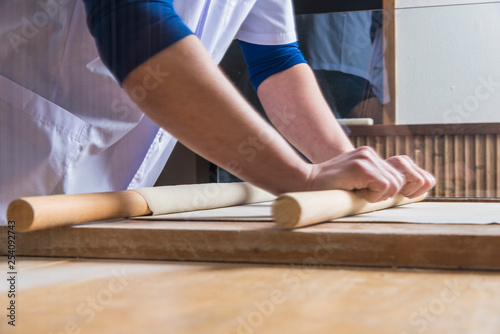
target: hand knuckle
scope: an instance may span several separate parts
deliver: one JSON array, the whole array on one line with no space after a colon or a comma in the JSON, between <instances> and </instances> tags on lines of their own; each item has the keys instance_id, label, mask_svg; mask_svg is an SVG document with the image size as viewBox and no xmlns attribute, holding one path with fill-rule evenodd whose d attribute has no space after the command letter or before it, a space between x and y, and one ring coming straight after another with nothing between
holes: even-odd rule
<instances>
[{"instance_id":1,"label":"hand knuckle","mask_svg":"<svg viewBox=\"0 0 500 334\"><path fill-rule=\"evenodd\" d=\"M374 156L372 155L376 154L375 150L371 147L367 146L363 146L358 149L358 154L361 156L366 158L369 157Z\"/></svg>"}]
</instances>

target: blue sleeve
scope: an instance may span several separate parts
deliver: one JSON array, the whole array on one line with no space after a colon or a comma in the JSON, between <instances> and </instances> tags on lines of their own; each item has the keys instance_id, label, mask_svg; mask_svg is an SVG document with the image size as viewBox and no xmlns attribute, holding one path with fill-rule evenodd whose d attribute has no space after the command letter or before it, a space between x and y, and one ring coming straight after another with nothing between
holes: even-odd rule
<instances>
[{"instance_id":1,"label":"blue sleeve","mask_svg":"<svg viewBox=\"0 0 500 334\"><path fill-rule=\"evenodd\" d=\"M300 63L307 63L298 47L298 42L281 45L260 45L244 42L239 40L238 42L241 49L248 68L251 83L255 91L261 83L270 76L277 73L285 70Z\"/></svg>"},{"instance_id":2,"label":"blue sleeve","mask_svg":"<svg viewBox=\"0 0 500 334\"><path fill-rule=\"evenodd\" d=\"M151 1L127 0L84 0L87 14L87 20L91 34L93 35L102 60L121 84L128 74L134 69L157 53L192 33L175 12L173 6L173 0Z\"/></svg>"}]
</instances>

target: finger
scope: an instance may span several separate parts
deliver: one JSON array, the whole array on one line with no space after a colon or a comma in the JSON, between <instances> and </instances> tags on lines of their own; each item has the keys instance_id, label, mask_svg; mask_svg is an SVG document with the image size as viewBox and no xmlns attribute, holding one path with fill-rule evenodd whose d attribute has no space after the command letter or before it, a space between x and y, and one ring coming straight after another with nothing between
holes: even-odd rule
<instances>
[{"instance_id":1,"label":"finger","mask_svg":"<svg viewBox=\"0 0 500 334\"><path fill-rule=\"evenodd\" d=\"M392 197L396 195L401 192L402 189L407 182L406 175L402 173L387 163L388 167L386 171L389 175L393 185L392 189L391 187L392 192L390 193L390 197Z\"/></svg>"},{"instance_id":2,"label":"finger","mask_svg":"<svg viewBox=\"0 0 500 334\"><path fill-rule=\"evenodd\" d=\"M388 183L388 185L384 195L382 199L386 199L394 196L398 194L406 183L406 179L405 175L401 173L396 169L381 159L379 167L379 171Z\"/></svg>"},{"instance_id":3,"label":"finger","mask_svg":"<svg viewBox=\"0 0 500 334\"><path fill-rule=\"evenodd\" d=\"M414 198L423 195L434 187L436 182L434 177L429 173L424 170L420 169L417 170L421 172L422 180L423 178L424 182L419 189L408 195L404 195L410 198Z\"/></svg>"},{"instance_id":4,"label":"finger","mask_svg":"<svg viewBox=\"0 0 500 334\"><path fill-rule=\"evenodd\" d=\"M407 197L412 198L417 197L423 194L429 190L435 185L435 181L432 175L424 170L418 167L409 157L405 156L397 156L387 159L386 161L406 177L406 184L402 187L401 194Z\"/></svg>"},{"instance_id":5,"label":"finger","mask_svg":"<svg viewBox=\"0 0 500 334\"><path fill-rule=\"evenodd\" d=\"M377 163L363 159L360 159L351 163L350 171L355 181L352 185L351 190L356 190L358 195L370 202L375 202L386 199L395 195L399 192L404 183L404 177L390 166L381 160Z\"/></svg>"},{"instance_id":6,"label":"finger","mask_svg":"<svg viewBox=\"0 0 500 334\"><path fill-rule=\"evenodd\" d=\"M406 184L402 187L401 192L404 196L410 197L421 189L425 182L423 175L418 171L418 168L409 157L405 156L396 156L388 159L386 161L406 177Z\"/></svg>"},{"instance_id":7,"label":"finger","mask_svg":"<svg viewBox=\"0 0 500 334\"><path fill-rule=\"evenodd\" d=\"M365 180L356 188L359 190L366 188L366 190L360 191L359 195L371 202L374 202L387 199L388 198L397 195L405 184L406 183L405 176L385 161L371 148L361 148L356 153L357 160L354 163L359 171L355 172L360 176L359 181Z\"/></svg>"},{"instance_id":8,"label":"finger","mask_svg":"<svg viewBox=\"0 0 500 334\"><path fill-rule=\"evenodd\" d=\"M366 188L358 189L354 190L357 195L372 203L382 201L392 197L398 194L398 187L392 182L380 176L368 184Z\"/></svg>"},{"instance_id":9,"label":"finger","mask_svg":"<svg viewBox=\"0 0 500 334\"><path fill-rule=\"evenodd\" d=\"M374 170L383 178L388 182L388 186L384 194L383 199L389 198L394 196L399 193L401 189L406 183L406 176L384 160L371 147L366 149L360 153L365 155L365 159L369 160L373 166Z\"/></svg>"}]
</instances>

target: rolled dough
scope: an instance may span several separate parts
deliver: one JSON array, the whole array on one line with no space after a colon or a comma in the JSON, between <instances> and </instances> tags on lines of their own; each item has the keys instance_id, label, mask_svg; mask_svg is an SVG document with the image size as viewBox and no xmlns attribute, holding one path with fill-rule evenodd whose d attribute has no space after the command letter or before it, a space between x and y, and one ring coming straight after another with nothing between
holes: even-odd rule
<instances>
[{"instance_id":1,"label":"rolled dough","mask_svg":"<svg viewBox=\"0 0 500 334\"><path fill-rule=\"evenodd\" d=\"M254 187L247 183L209 183L205 184L179 185L171 187L156 187L135 189L133 190L143 196L154 216L159 215L180 212L187 212L195 210L201 210L224 207L239 205L249 203L255 203L275 200L275 196L261 189Z\"/></svg>"}]
</instances>

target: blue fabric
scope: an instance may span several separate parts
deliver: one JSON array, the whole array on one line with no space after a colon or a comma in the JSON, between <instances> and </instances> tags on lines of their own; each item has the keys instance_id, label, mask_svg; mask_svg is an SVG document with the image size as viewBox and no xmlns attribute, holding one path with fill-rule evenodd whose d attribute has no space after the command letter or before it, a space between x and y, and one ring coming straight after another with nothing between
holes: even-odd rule
<instances>
[{"instance_id":1,"label":"blue fabric","mask_svg":"<svg viewBox=\"0 0 500 334\"><path fill-rule=\"evenodd\" d=\"M278 73L300 63L307 63L298 47L298 42L281 45L258 45L249 43L242 41L238 41L248 68L251 84L256 91L260 84L271 75Z\"/></svg>"},{"instance_id":2,"label":"blue fabric","mask_svg":"<svg viewBox=\"0 0 500 334\"><path fill-rule=\"evenodd\" d=\"M84 0L89 28L96 41L97 47L103 61L121 84L128 74L138 66L159 52L192 33L175 12L173 6L173 0L144 1L138 0Z\"/></svg>"}]
</instances>

